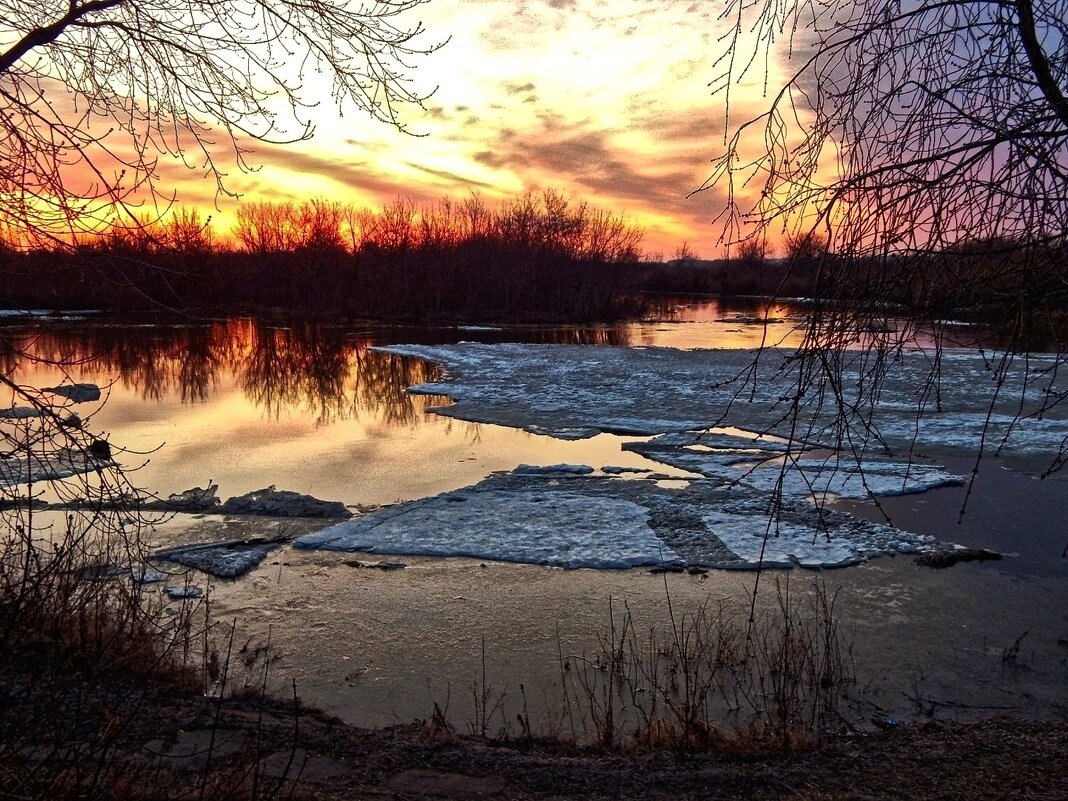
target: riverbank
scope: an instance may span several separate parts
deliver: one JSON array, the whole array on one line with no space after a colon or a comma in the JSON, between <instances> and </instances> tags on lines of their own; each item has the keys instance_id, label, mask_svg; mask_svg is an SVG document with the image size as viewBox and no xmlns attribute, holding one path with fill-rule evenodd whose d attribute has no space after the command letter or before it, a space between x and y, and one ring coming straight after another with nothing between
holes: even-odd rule
<instances>
[{"instance_id":1,"label":"riverbank","mask_svg":"<svg viewBox=\"0 0 1068 801\"><path fill-rule=\"evenodd\" d=\"M159 689L157 695L144 699L120 736L110 738L107 760L62 765L67 775L88 778L101 770L125 799L228 798L269 798L415 801L429 799L499 799L511 801L598 801L602 799L779 799L790 801L896 799L914 801L1068 798L1068 776L1062 760L1068 749L1068 724L992 719L971 724L902 726L870 734L831 738L787 752L768 751L742 742L700 752L682 753L666 749L607 752L542 741L493 742L459 735L424 721L377 730L359 729L305 708L294 714L293 704L247 697L218 704L211 699ZM55 778L57 765L26 760L16 765L9 756L0 767L0 798L76 798L79 789ZM48 794L35 793L36 783L50 780Z\"/></svg>"},{"instance_id":2,"label":"riverbank","mask_svg":"<svg viewBox=\"0 0 1068 801\"><path fill-rule=\"evenodd\" d=\"M376 732L340 729L327 723L309 723L291 767L302 772L292 798L412 800L429 798L588 801L595 799L790 799L794 801L886 799L930 800L1061 799L1068 797L1068 774L1063 769L1063 756L1068 750L1068 726L993 720L965 726L931 726L827 741L809 750L783 754L732 752L687 755L663 751L622 755L577 751L542 743L490 744L459 738L430 739L421 726L402 727ZM282 750L274 752L273 764L281 763Z\"/></svg>"}]
</instances>

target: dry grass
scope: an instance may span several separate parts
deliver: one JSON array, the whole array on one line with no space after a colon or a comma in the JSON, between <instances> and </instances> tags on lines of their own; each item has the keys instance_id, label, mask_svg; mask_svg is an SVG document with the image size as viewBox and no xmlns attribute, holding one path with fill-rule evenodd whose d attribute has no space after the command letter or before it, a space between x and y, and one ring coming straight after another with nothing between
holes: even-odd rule
<instances>
[{"instance_id":1,"label":"dry grass","mask_svg":"<svg viewBox=\"0 0 1068 801\"><path fill-rule=\"evenodd\" d=\"M839 626L834 597L821 582L813 582L798 593L786 578L775 582L775 602L767 612L753 616L754 603L705 603L692 612L677 615L669 600L669 626L638 631L630 606L609 601L608 618L594 651L566 655L558 637L557 701L538 726L532 723L523 684L516 699L488 678L483 650L481 676L472 686L475 716L467 725L468 733L483 739L560 742L612 751L670 749L686 752L782 752L813 746L824 733L837 733L850 728L844 705L855 677L850 648ZM441 708L435 704L434 736L451 733Z\"/></svg>"},{"instance_id":2,"label":"dry grass","mask_svg":"<svg viewBox=\"0 0 1068 801\"><path fill-rule=\"evenodd\" d=\"M209 599L170 603L155 585L144 584L139 577L147 563L146 534L152 522L141 515L137 493L121 469L79 420L75 426L63 405L41 392L8 384L13 404L20 402L38 410L36 416L0 420L0 436L9 449L1 454L0 495L0 798L32 799L265 797L265 783L256 781L257 754L235 756L223 767L205 768L195 781L173 781L174 765L145 752L142 745L150 739L173 735L172 708L228 684L229 657L221 662L214 650ZM58 476L52 468L69 464L72 452L92 459L87 472ZM68 505L65 512L42 512L34 501L40 495Z\"/></svg>"}]
</instances>

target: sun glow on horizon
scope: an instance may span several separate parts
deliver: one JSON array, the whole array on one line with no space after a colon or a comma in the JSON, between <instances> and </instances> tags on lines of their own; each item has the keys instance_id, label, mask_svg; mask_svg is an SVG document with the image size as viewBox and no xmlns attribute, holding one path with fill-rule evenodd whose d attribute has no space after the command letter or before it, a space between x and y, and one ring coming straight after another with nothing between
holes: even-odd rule
<instances>
[{"instance_id":1,"label":"sun glow on horizon","mask_svg":"<svg viewBox=\"0 0 1068 801\"><path fill-rule=\"evenodd\" d=\"M421 206L464 197L474 190L491 202L555 188L576 201L623 216L645 230L644 252L671 254L685 241L700 255L710 257L722 253L713 221L725 202L717 189L690 196L709 176L711 158L724 132L724 103L709 90L722 27L715 8L645 0L630 0L607 5L589 0L514 3L499 0L459 4L430 3L420 9L428 41L449 41L414 65L409 77L419 91L436 90L422 109L411 107L402 111L406 134L346 108L339 113L329 96L330 87L305 83L314 106L308 113L315 137L289 145L248 143L250 172L230 168L224 186L246 201L302 201L315 196L375 209L403 197ZM167 171L179 205L199 207L222 234L234 223L237 200L216 193L214 183L197 171ZM754 79L737 88L732 98L734 116L765 103L762 82Z\"/></svg>"}]
</instances>

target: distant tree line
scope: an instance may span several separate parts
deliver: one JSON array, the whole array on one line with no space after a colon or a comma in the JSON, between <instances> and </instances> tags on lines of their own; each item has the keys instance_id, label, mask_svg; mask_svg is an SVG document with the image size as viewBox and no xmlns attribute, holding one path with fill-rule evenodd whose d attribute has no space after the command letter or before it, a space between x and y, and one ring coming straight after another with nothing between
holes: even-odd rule
<instances>
[{"instance_id":1,"label":"distant tree line","mask_svg":"<svg viewBox=\"0 0 1068 801\"><path fill-rule=\"evenodd\" d=\"M1011 342L1001 336L1001 341L1018 347L1043 348L1068 339L1068 244L1062 238L1037 244L1005 238L966 238L941 248L858 259L835 253L824 236L808 233L787 239L782 258L769 258L764 248L754 240L745 241L727 258L701 261L684 246L671 261L650 266L642 287L662 292L779 297L805 297L829 307L849 306L872 317L900 316L925 321L962 320L985 324L992 333L1011 332ZM843 317L843 326L852 326L858 316Z\"/></svg>"},{"instance_id":2,"label":"distant tree line","mask_svg":"<svg viewBox=\"0 0 1068 801\"><path fill-rule=\"evenodd\" d=\"M298 202L250 202L239 207L235 226L224 238L196 209L178 208L161 222L115 225L103 236L72 247L26 249L0 239L0 305L55 308L156 309L251 311L267 309L402 321L614 321L643 312L645 293L698 293L808 298L841 304L841 298L878 298L878 313L934 319L956 318L1008 326L1033 345L1064 338L1068 324L1068 246L1059 240L1037 245L1005 239L968 239L934 250L849 261L832 250L827 239L811 232L788 239L781 258L771 258L755 239L744 242L724 259L701 260L684 244L669 261L646 261L640 249L643 231L621 215L596 209L551 190L491 205L476 194L423 207L401 198L376 210L319 198Z\"/></svg>"},{"instance_id":3,"label":"distant tree line","mask_svg":"<svg viewBox=\"0 0 1068 801\"><path fill-rule=\"evenodd\" d=\"M610 320L631 314L640 271L642 230L621 215L596 209L551 190L492 205L476 194L423 207L401 198L376 211L320 198L299 202L250 202L239 207L235 227L224 239L196 209L178 208L159 223L116 224L103 236L72 247L24 250L9 243L0 250L0 272L5 276L0 303L59 308L85 307L130 310L155 308L200 309L250 309L279 308L398 320L469 319L535 320Z\"/></svg>"}]
</instances>

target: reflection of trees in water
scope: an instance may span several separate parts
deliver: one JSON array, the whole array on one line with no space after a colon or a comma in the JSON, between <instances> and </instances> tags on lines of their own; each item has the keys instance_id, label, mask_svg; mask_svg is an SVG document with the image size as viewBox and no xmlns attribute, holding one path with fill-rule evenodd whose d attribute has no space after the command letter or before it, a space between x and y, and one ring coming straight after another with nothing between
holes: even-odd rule
<instances>
[{"instance_id":1,"label":"reflection of trees in water","mask_svg":"<svg viewBox=\"0 0 1068 801\"><path fill-rule=\"evenodd\" d=\"M0 341L0 363L9 376L21 365L15 353L30 353L42 363L57 362L80 365L86 373L117 376L122 385L137 390L144 399L160 400L176 392L183 402L206 402L224 374L232 375L248 400L276 419L289 409L314 415L320 425L365 414L377 416L392 424L409 424L420 416L427 405L443 401L406 393L409 386L437 379L439 369L418 359L369 350L370 340L355 340L339 328L305 323L283 328L248 319L234 319L203 326L143 327L99 325L8 332Z\"/></svg>"},{"instance_id":2,"label":"reflection of trees in water","mask_svg":"<svg viewBox=\"0 0 1068 801\"><path fill-rule=\"evenodd\" d=\"M117 376L123 386L137 390L144 399L159 400L177 390L183 401L205 401L216 382L221 359L217 351L217 326L135 327L116 325L86 325L60 328L50 326L24 332L15 344L40 364L57 363L65 365L66 369L79 368L85 372Z\"/></svg>"},{"instance_id":3,"label":"reflection of trees in water","mask_svg":"<svg viewBox=\"0 0 1068 801\"><path fill-rule=\"evenodd\" d=\"M291 328L273 328L257 324L253 339L243 361L233 366L248 399L272 417L278 418L284 410L303 408L315 416L318 424L323 425L348 416L350 405L345 389L350 371L349 345L341 333L335 329L308 325Z\"/></svg>"},{"instance_id":4,"label":"reflection of trees in water","mask_svg":"<svg viewBox=\"0 0 1068 801\"><path fill-rule=\"evenodd\" d=\"M437 366L413 357L370 350L365 343L354 350L354 385L353 402L356 407L374 408L380 411L385 421L392 424L409 424L421 416L429 405L440 405L446 401L441 396L411 395L406 391L409 386L437 380L440 376L440 370Z\"/></svg>"},{"instance_id":5,"label":"reflection of trees in water","mask_svg":"<svg viewBox=\"0 0 1068 801\"><path fill-rule=\"evenodd\" d=\"M528 341L540 344L558 344L624 346L631 344L632 336L630 328L624 325L601 325L586 327L563 327L548 329L541 331L534 330Z\"/></svg>"}]
</instances>

